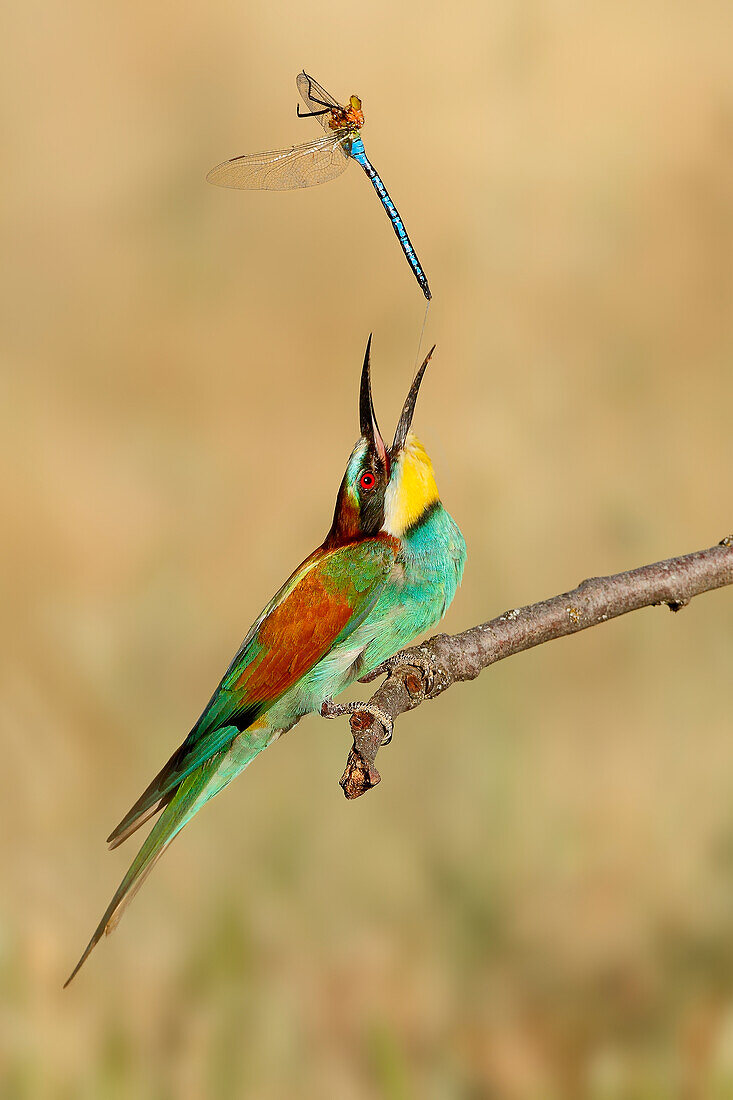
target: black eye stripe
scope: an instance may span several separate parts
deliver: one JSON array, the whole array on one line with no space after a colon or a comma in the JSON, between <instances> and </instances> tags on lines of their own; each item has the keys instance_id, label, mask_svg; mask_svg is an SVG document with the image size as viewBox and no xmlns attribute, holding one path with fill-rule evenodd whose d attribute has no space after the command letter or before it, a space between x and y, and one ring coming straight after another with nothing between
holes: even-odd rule
<instances>
[{"instance_id":1,"label":"black eye stripe","mask_svg":"<svg viewBox=\"0 0 733 1100\"><path fill-rule=\"evenodd\" d=\"M365 536L372 536L377 534L381 528L384 521L384 500L387 478L385 471L376 462L368 461L361 469L356 484L356 490L359 506L361 534Z\"/></svg>"}]
</instances>

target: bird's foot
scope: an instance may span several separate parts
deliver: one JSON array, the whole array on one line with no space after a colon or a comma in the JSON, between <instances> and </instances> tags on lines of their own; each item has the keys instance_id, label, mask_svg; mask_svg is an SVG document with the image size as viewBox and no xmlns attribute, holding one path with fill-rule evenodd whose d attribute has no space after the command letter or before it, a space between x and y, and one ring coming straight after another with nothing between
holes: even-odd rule
<instances>
[{"instance_id":1,"label":"bird's foot","mask_svg":"<svg viewBox=\"0 0 733 1100\"><path fill-rule=\"evenodd\" d=\"M398 668L418 668L422 674L424 694L427 699L433 690L435 677L437 669L432 657L420 650L409 650L396 653L374 669L365 676L360 678L360 682L367 683L386 673Z\"/></svg>"},{"instance_id":2,"label":"bird's foot","mask_svg":"<svg viewBox=\"0 0 733 1100\"><path fill-rule=\"evenodd\" d=\"M393 733L393 722L390 716L374 704L361 702L343 703L335 703L330 697L323 701L320 712L321 716L328 719L332 719L346 715L351 715L364 712L372 716L383 727L384 735L381 743L383 747L391 742Z\"/></svg>"}]
</instances>

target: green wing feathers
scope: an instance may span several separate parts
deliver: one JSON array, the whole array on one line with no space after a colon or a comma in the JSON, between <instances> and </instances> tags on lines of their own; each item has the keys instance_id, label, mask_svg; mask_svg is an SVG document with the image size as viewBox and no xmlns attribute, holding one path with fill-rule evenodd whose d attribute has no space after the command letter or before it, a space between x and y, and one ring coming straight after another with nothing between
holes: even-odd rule
<instances>
[{"instance_id":1,"label":"green wing feathers","mask_svg":"<svg viewBox=\"0 0 733 1100\"><path fill-rule=\"evenodd\" d=\"M107 839L113 849L169 802L179 783L213 755L224 750L327 653L335 643L362 622L378 598L395 557L388 541L374 539L327 552L317 551L299 567L254 624L198 722Z\"/></svg>"},{"instance_id":2,"label":"green wing feathers","mask_svg":"<svg viewBox=\"0 0 733 1100\"><path fill-rule=\"evenodd\" d=\"M226 749L241 731L237 726L226 726L212 730L189 749L188 739L178 748L107 839L111 849L116 848L152 816L164 808L170 801L180 784L199 766L217 753ZM251 721L257 717L254 713Z\"/></svg>"},{"instance_id":3,"label":"green wing feathers","mask_svg":"<svg viewBox=\"0 0 733 1100\"><path fill-rule=\"evenodd\" d=\"M167 846L192 816L271 741L274 732L265 730L262 720L271 707L342 640L363 622L380 596L395 561L395 541L385 536L327 550L319 549L299 567L254 624L196 725L108 838L111 847L116 847L152 816L161 813L121 883L82 956L66 984L70 982L104 933L111 931ZM229 771L216 775L226 756ZM234 751L230 768L227 754Z\"/></svg>"}]
</instances>

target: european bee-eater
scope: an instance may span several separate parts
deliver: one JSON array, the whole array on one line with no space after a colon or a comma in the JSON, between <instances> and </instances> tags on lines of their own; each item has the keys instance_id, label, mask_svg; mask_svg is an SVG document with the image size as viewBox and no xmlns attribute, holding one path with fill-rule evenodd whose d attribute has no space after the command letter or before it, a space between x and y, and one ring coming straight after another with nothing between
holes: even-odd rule
<instances>
[{"instance_id":1,"label":"european bee-eater","mask_svg":"<svg viewBox=\"0 0 733 1100\"><path fill-rule=\"evenodd\" d=\"M431 353L426 357L407 395L390 449L385 446L374 415L370 375L370 336L362 368L359 405L361 435L352 452L337 497L333 521L325 540L294 572L256 620L193 729L107 839L114 849L154 815L160 815L126 874L66 984L70 982L103 934L114 929L123 911L172 840L203 805L232 781L257 755L308 713L318 712L327 701L392 656L442 618L462 578L466 549L461 531L440 502L430 457L410 429L418 393Z\"/></svg>"}]
</instances>

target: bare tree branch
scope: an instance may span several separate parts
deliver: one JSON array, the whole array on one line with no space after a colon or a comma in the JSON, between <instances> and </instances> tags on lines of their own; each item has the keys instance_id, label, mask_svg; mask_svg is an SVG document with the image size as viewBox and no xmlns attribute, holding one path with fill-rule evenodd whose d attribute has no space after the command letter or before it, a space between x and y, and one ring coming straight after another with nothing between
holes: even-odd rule
<instances>
[{"instance_id":1,"label":"bare tree branch","mask_svg":"<svg viewBox=\"0 0 733 1100\"><path fill-rule=\"evenodd\" d=\"M340 784L347 798L357 798L381 781L374 762L380 746L391 736L393 721L401 714L441 694L456 682L474 679L486 667L516 653L599 624L643 607L665 604L677 612L695 596L733 583L733 536L729 536L715 547L610 576L587 579L573 590L542 602L505 612L502 616L453 636L439 634L419 646L396 655L365 679L364 683L387 672L387 677L368 703L350 704L353 743ZM345 712L335 707L330 716Z\"/></svg>"}]
</instances>

